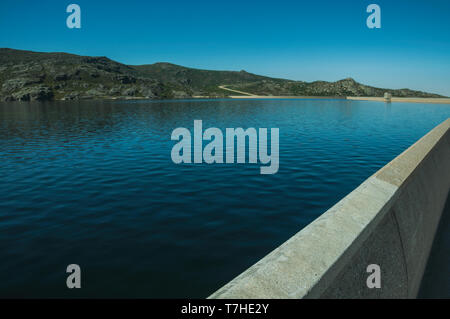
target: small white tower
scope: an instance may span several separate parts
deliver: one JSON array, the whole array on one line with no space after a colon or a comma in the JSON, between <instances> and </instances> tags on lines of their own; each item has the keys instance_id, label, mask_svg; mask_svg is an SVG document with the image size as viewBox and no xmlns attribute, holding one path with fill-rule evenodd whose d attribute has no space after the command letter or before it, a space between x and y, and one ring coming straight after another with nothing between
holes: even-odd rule
<instances>
[{"instance_id":1,"label":"small white tower","mask_svg":"<svg viewBox=\"0 0 450 319\"><path fill-rule=\"evenodd\" d=\"M384 93L384 98L386 102L391 102L392 96L392 94L387 92Z\"/></svg>"}]
</instances>

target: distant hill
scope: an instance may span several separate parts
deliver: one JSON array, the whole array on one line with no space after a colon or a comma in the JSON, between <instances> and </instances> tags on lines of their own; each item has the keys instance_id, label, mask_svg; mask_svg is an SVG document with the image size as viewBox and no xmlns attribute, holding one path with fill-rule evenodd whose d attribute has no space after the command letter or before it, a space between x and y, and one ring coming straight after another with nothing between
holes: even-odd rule
<instances>
[{"instance_id":1,"label":"distant hill","mask_svg":"<svg viewBox=\"0 0 450 319\"><path fill-rule=\"evenodd\" d=\"M313 82L294 81L267 77L253 74L243 71L217 71L193 69L168 63L135 66L122 64L104 57L95 57L81 56L65 53L43 53L2 48L0 52L0 100L6 101L51 100L97 99L118 98L148 98L152 99L185 98L195 96L224 97L236 94L218 87L224 85L231 89L258 95L313 96L382 96L386 92L390 92L393 96L406 97L443 97L439 95L406 89L394 90L371 87L359 83L350 78L334 82L317 81Z\"/></svg>"}]
</instances>

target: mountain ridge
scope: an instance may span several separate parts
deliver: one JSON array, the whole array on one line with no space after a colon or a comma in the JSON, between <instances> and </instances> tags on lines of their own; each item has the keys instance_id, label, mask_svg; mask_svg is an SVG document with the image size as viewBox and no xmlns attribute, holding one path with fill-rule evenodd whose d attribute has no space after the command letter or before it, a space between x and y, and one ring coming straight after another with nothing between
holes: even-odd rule
<instances>
[{"instance_id":1,"label":"mountain ridge","mask_svg":"<svg viewBox=\"0 0 450 319\"><path fill-rule=\"evenodd\" d=\"M273 96L360 96L381 97L386 92L399 97L444 97L440 95L407 89L388 89L372 87L359 83L352 78L347 78L333 82L321 81L306 82L270 77L251 73L244 71L224 71L206 70L186 67L167 62L139 65L126 65L103 56L95 57L78 55L62 52L37 52L7 48L0 48L0 101L30 101L96 99L128 99L137 98L160 99L187 98L195 96L222 98L229 97L231 92L218 87L225 86L230 89L249 93L254 95Z\"/></svg>"}]
</instances>

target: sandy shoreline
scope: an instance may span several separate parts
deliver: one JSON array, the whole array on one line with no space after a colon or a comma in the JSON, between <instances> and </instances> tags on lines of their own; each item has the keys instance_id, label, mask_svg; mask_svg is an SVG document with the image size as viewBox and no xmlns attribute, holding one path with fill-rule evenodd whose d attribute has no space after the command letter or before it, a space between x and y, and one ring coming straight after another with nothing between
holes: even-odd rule
<instances>
[{"instance_id":1,"label":"sandy shoreline","mask_svg":"<svg viewBox=\"0 0 450 319\"><path fill-rule=\"evenodd\" d=\"M346 99L346 97L332 96L262 96L253 95L249 96L229 96L229 98L236 99Z\"/></svg>"},{"instance_id":2,"label":"sandy shoreline","mask_svg":"<svg viewBox=\"0 0 450 319\"><path fill-rule=\"evenodd\" d=\"M232 99L332 99L345 100L366 101L370 101L387 102L383 97L353 97L331 96L270 96L248 95L241 95L237 96L229 96L225 98ZM391 102L425 103L440 104L450 104L450 98L408 98L392 97ZM99 100L154 100L147 97L105 97ZM193 96L189 98L198 99L217 99L217 97L203 96ZM66 101L62 99L56 101ZM85 99L88 100L93 100L91 99Z\"/></svg>"},{"instance_id":3,"label":"sandy shoreline","mask_svg":"<svg viewBox=\"0 0 450 319\"><path fill-rule=\"evenodd\" d=\"M450 104L450 98L410 98L392 97L390 102L400 102L421 103L426 103L445 104ZM385 99L382 97L347 97L348 100L352 100L371 101L380 101L385 102Z\"/></svg>"},{"instance_id":4,"label":"sandy shoreline","mask_svg":"<svg viewBox=\"0 0 450 319\"><path fill-rule=\"evenodd\" d=\"M346 98L347 97L337 96L269 96L249 95L241 95L237 96L229 96L225 98L232 99L338 99L345 100ZM214 98L216 97L204 96L193 96L193 98L200 99L207 99Z\"/></svg>"},{"instance_id":5,"label":"sandy shoreline","mask_svg":"<svg viewBox=\"0 0 450 319\"><path fill-rule=\"evenodd\" d=\"M386 102L383 97L359 97L321 96L268 96L248 95L243 96L228 96L228 98L233 99L342 99L362 101L373 101ZM446 104L450 104L450 98L408 98L392 97L391 102L398 102L421 103ZM205 96L193 96L193 98L209 98L211 97Z\"/></svg>"},{"instance_id":6,"label":"sandy shoreline","mask_svg":"<svg viewBox=\"0 0 450 319\"><path fill-rule=\"evenodd\" d=\"M342 99L364 101L375 101L386 102L383 97L352 97L318 96L266 96L249 95L245 96L229 96L229 98L234 99ZM446 104L450 104L450 98L410 98L392 97L391 102L398 102L421 103Z\"/></svg>"}]
</instances>

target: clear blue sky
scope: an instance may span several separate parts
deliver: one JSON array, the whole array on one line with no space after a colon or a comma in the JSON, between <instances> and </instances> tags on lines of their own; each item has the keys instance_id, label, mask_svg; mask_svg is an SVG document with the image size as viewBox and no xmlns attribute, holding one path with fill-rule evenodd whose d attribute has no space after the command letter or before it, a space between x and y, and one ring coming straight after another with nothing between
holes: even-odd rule
<instances>
[{"instance_id":1,"label":"clear blue sky","mask_svg":"<svg viewBox=\"0 0 450 319\"><path fill-rule=\"evenodd\" d=\"M278 1L254 0L229 1L165 0L129 0L125 1L63 0L0 0L0 47L40 51L61 51L84 55L105 56L126 64L146 64L163 61L198 68L229 70L245 70L253 73L304 81L323 80L333 81L347 77L352 77L363 83L380 87L401 88L405 87L438 93L450 96L450 0L373 0L369 1L353 0ZM78 30L66 28L66 6L72 3L80 4L82 12L82 28ZM372 3L380 4L382 29L368 29L366 25L366 6Z\"/></svg>"}]
</instances>

